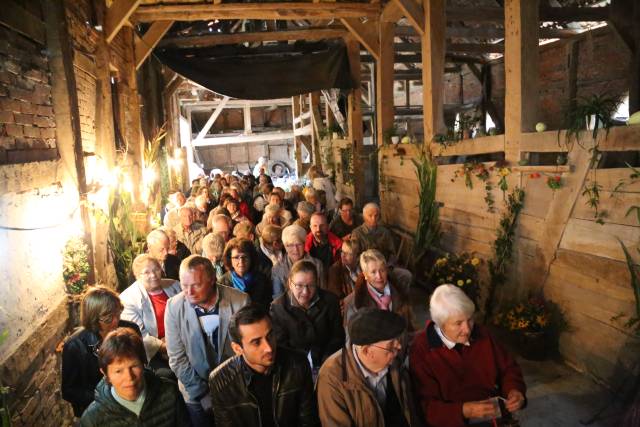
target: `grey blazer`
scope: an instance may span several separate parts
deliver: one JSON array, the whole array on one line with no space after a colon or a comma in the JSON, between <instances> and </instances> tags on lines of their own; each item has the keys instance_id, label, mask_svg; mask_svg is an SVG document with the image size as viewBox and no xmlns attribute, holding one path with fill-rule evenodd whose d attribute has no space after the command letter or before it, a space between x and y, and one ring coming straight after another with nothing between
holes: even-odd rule
<instances>
[{"instance_id":1,"label":"grey blazer","mask_svg":"<svg viewBox=\"0 0 640 427\"><path fill-rule=\"evenodd\" d=\"M158 328L156 318L150 298L144 287L140 282L136 281L120 294L120 299L124 307L123 311L121 315L121 319L133 322L137 324L142 334L146 354L149 361L155 356L163 341L158 338ZM166 295L170 298L181 292L180 285L178 281L171 279L161 279L163 289Z\"/></svg>"},{"instance_id":2,"label":"grey blazer","mask_svg":"<svg viewBox=\"0 0 640 427\"><path fill-rule=\"evenodd\" d=\"M166 342L170 367L177 377L180 390L187 403L197 403L208 391L208 381L209 373L217 366L210 366L207 360L204 336L198 319L193 307L182 292L169 300L165 312L165 326ZM232 315L249 302L249 295L228 286L217 286L220 322L218 333L218 346L217 365L233 355L228 334L229 321Z\"/></svg>"}]
</instances>

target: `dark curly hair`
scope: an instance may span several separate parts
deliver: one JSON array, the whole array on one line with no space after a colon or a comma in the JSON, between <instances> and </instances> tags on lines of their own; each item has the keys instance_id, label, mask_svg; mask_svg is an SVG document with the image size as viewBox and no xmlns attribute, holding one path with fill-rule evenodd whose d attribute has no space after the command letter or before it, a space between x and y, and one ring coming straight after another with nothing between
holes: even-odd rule
<instances>
[{"instance_id":1,"label":"dark curly hair","mask_svg":"<svg viewBox=\"0 0 640 427\"><path fill-rule=\"evenodd\" d=\"M233 268L231 260L231 254L234 249L249 256L249 260L250 264L249 268L252 272L257 266L257 252L254 244L249 240L245 238L233 238L227 242L223 255L223 262L227 271L233 271Z\"/></svg>"}]
</instances>

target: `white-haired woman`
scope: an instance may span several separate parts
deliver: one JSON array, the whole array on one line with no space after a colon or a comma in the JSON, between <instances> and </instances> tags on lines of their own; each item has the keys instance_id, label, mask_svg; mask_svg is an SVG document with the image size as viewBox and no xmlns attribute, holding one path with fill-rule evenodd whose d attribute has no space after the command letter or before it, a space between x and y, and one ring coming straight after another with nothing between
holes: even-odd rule
<instances>
[{"instance_id":1,"label":"white-haired woman","mask_svg":"<svg viewBox=\"0 0 640 427\"><path fill-rule=\"evenodd\" d=\"M414 337L410 351L410 368L418 402L428 426L449 427L464 427L471 419L497 418L496 408L497 396L506 399L504 417L524 407L526 388L520 368L516 362L491 336L485 328L474 323L475 304L455 285L445 284L436 288L430 300L431 320L427 321L426 327Z\"/></svg>"},{"instance_id":2,"label":"white-haired woman","mask_svg":"<svg viewBox=\"0 0 640 427\"><path fill-rule=\"evenodd\" d=\"M322 262L310 256L305 250L306 231L301 226L293 224L282 229L282 240L286 253L282 260L274 265L272 271L272 277L273 295L274 299L281 295L285 290L285 285L287 282L292 265L297 261L303 259L311 261L316 267L318 274L318 287L322 289L326 289L326 281Z\"/></svg>"},{"instance_id":3,"label":"white-haired woman","mask_svg":"<svg viewBox=\"0 0 640 427\"><path fill-rule=\"evenodd\" d=\"M399 286L390 279L388 272L386 259L380 251L371 248L360 255L360 266L363 274L358 277L353 292L344 299L345 321L345 326L358 310L365 308L377 308L392 311L404 317L407 322L407 332L411 333L415 330L413 313L409 296L404 287Z\"/></svg>"}]
</instances>

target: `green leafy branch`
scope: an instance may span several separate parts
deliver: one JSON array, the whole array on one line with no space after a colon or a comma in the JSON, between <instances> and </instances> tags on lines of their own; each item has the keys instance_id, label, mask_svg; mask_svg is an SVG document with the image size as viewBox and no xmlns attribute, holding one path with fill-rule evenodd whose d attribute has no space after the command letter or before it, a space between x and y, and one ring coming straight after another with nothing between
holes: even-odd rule
<instances>
[{"instance_id":1,"label":"green leafy branch","mask_svg":"<svg viewBox=\"0 0 640 427\"><path fill-rule=\"evenodd\" d=\"M412 158L412 160L419 185L419 213L416 232L414 239L413 263L417 263L429 248L436 245L440 236L439 211L439 206L436 200L437 165L433 160L430 153L423 150L417 160Z\"/></svg>"}]
</instances>

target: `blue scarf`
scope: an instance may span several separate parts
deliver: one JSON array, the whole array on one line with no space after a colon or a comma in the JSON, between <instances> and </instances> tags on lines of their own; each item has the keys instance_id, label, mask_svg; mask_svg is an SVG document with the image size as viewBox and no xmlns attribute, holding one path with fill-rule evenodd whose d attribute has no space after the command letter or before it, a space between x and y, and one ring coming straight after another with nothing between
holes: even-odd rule
<instances>
[{"instance_id":1,"label":"blue scarf","mask_svg":"<svg viewBox=\"0 0 640 427\"><path fill-rule=\"evenodd\" d=\"M233 287L243 292L248 292L248 289L251 287L253 279L253 273L249 272L242 276L236 275L235 271L231 271L231 278Z\"/></svg>"}]
</instances>

